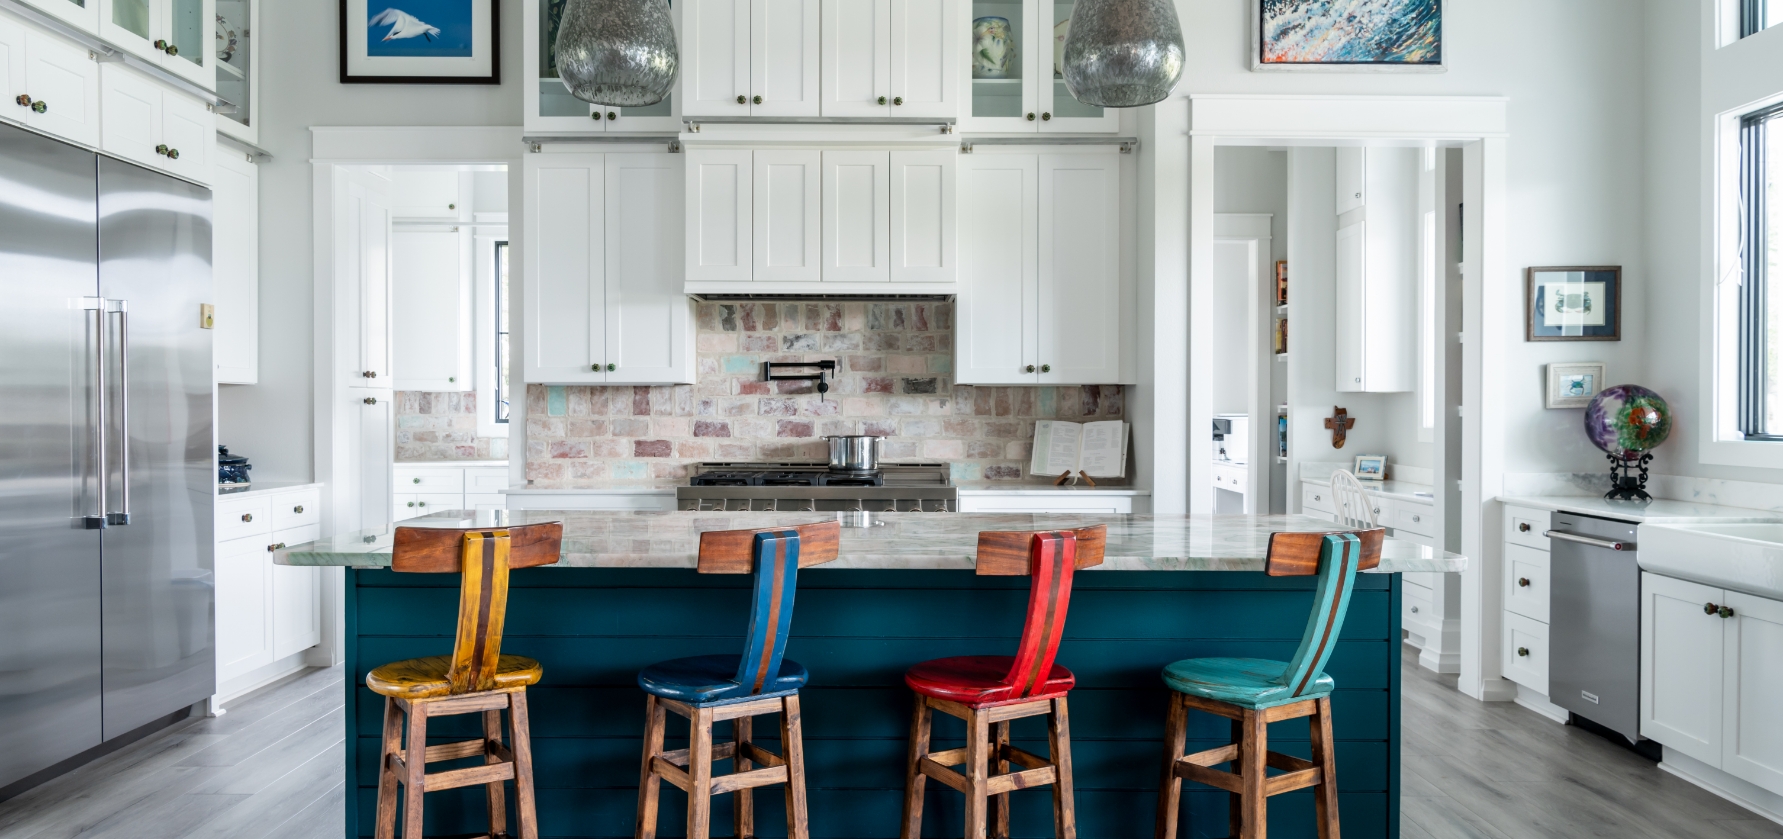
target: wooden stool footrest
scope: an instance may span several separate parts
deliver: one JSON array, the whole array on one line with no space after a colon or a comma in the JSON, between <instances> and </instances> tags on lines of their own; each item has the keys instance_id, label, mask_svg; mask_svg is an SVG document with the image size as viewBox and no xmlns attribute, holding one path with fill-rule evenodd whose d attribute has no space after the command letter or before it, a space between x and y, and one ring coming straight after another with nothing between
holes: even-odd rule
<instances>
[{"instance_id":1,"label":"wooden stool footrest","mask_svg":"<svg viewBox=\"0 0 1783 839\"><path fill-rule=\"evenodd\" d=\"M651 761L652 771L681 790L690 792L692 788L692 781L686 770L672 763L662 755L652 757Z\"/></svg>"},{"instance_id":2,"label":"wooden stool footrest","mask_svg":"<svg viewBox=\"0 0 1783 839\"><path fill-rule=\"evenodd\" d=\"M970 782L963 775L948 768L944 765L934 760L932 756L924 756L918 760L917 769L922 775L932 778L962 793L970 794ZM964 762L961 760L954 763Z\"/></svg>"},{"instance_id":3,"label":"wooden stool footrest","mask_svg":"<svg viewBox=\"0 0 1783 839\"><path fill-rule=\"evenodd\" d=\"M514 780L515 776L514 765L506 763L502 763L427 774L423 776L423 787L425 791L431 792L476 785L484 785L500 781Z\"/></svg>"},{"instance_id":4,"label":"wooden stool footrest","mask_svg":"<svg viewBox=\"0 0 1783 839\"><path fill-rule=\"evenodd\" d=\"M786 766L771 767L726 775L713 779L711 790L714 795L773 784L785 783L788 779L789 774Z\"/></svg>"},{"instance_id":5,"label":"wooden stool footrest","mask_svg":"<svg viewBox=\"0 0 1783 839\"><path fill-rule=\"evenodd\" d=\"M1230 762L1237 759L1238 745L1230 745L1179 758L1172 772L1178 777L1234 793L1243 793L1243 779L1239 774L1208 768L1213 765ZM1322 781L1322 772L1319 765L1304 759L1271 751L1265 754L1265 763L1269 767L1285 770L1285 774L1267 777L1262 785L1266 797L1317 785Z\"/></svg>"},{"instance_id":6,"label":"wooden stool footrest","mask_svg":"<svg viewBox=\"0 0 1783 839\"><path fill-rule=\"evenodd\" d=\"M483 738L427 747L425 751L425 762L432 763L488 754L494 749L507 750L499 744Z\"/></svg>"},{"instance_id":7,"label":"wooden stool footrest","mask_svg":"<svg viewBox=\"0 0 1783 839\"><path fill-rule=\"evenodd\" d=\"M1049 759L1009 744L1001 744L997 749L992 758L1008 761L1029 769L1038 769L1054 766Z\"/></svg>"},{"instance_id":8,"label":"wooden stool footrest","mask_svg":"<svg viewBox=\"0 0 1783 839\"><path fill-rule=\"evenodd\" d=\"M986 784L987 795L998 795L1017 790L1050 785L1056 782L1057 772L1055 768L1049 765L1038 768L990 777Z\"/></svg>"}]
</instances>

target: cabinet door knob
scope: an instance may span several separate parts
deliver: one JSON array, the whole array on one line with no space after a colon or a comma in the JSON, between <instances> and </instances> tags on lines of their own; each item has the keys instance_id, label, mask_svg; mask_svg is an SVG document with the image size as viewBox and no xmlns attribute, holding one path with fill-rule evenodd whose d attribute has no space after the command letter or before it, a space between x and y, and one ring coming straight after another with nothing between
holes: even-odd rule
<instances>
[{"instance_id":1,"label":"cabinet door knob","mask_svg":"<svg viewBox=\"0 0 1783 839\"><path fill-rule=\"evenodd\" d=\"M418 484L422 483L422 479L417 477L413 479L413 483Z\"/></svg>"},{"instance_id":2,"label":"cabinet door knob","mask_svg":"<svg viewBox=\"0 0 1783 839\"><path fill-rule=\"evenodd\" d=\"M1052 370L1050 364L1042 364L1040 370L1043 373L1050 373Z\"/></svg>"},{"instance_id":3,"label":"cabinet door knob","mask_svg":"<svg viewBox=\"0 0 1783 839\"><path fill-rule=\"evenodd\" d=\"M904 104L904 100L902 96L892 98L892 104L895 106L900 106Z\"/></svg>"},{"instance_id":4,"label":"cabinet door knob","mask_svg":"<svg viewBox=\"0 0 1783 839\"><path fill-rule=\"evenodd\" d=\"M598 372L603 370L603 365L599 363L594 363L591 367L592 371Z\"/></svg>"},{"instance_id":5,"label":"cabinet door knob","mask_svg":"<svg viewBox=\"0 0 1783 839\"><path fill-rule=\"evenodd\" d=\"M883 105L887 104L887 98L884 96L879 96L876 101L878 105Z\"/></svg>"},{"instance_id":6,"label":"cabinet door knob","mask_svg":"<svg viewBox=\"0 0 1783 839\"><path fill-rule=\"evenodd\" d=\"M43 114L47 112L47 102L43 100L36 100L31 104L31 109L34 113Z\"/></svg>"},{"instance_id":7,"label":"cabinet door knob","mask_svg":"<svg viewBox=\"0 0 1783 839\"><path fill-rule=\"evenodd\" d=\"M1711 603L1705 603L1703 610L1706 615L1714 616L1717 615L1720 608L1717 604Z\"/></svg>"},{"instance_id":8,"label":"cabinet door knob","mask_svg":"<svg viewBox=\"0 0 1783 839\"><path fill-rule=\"evenodd\" d=\"M737 104L747 104L747 98L743 95L737 95L736 100Z\"/></svg>"},{"instance_id":9,"label":"cabinet door knob","mask_svg":"<svg viewBox=\"0 0 1783 839\"><path fill-rule=\"evenodd\" d=\"M1530 524L1526 522L1518 523L1518 528L1519 532L1528 533L1531 529Z\"/></svg>"},{"instance_id":10,"label":"cabinet door knob","mask_svg":"<svg viewBox=\"0 0 1783 839\"><path fill-rule=\"evenodd\" d=\"M1518 579L1518 587L1528 587L1532 584L1529 578L1524 577Z\"/></svg>"},{"instance_id":11,"label":"cabinet door knob","mask_svg":"<svg viewBox=\"0 0 1783 839\"><path fill-rule=\"evenodd\" d=\"M616 371L617 367L615 363L610 363L605 366L608 372Z\"/></svg>"},{"instance_id":12,"label":"cabinet door knob","mask_svg":"<svg viewBox=\"0 0 1783 839\"><path fill-rule=\"evenodd\" d=\"M763 100L763 97L759 95L754 95L752 99L753 104L762 104Z\"/></svg>"},{"instance_id":13,"label":"cabinet door knob","mask_svg":"<svg viewBox=\"0 0 1783 839\"><path fill-rule=\"evenodd\" d=\"M1030 373L1034 373L1037 369L1035 365L1030 364L1025 366L1025 372Z\"/></svg>"},{"instance_id":14,"label":"cabinet door knob","mask_svg":"<svg viewBox=\"0 0 1783 839\"><path fill-rule=\"evenodd\" d=\"M1415 524L1421 522L1421 516L1417 515L1414 515L1411 517Z\"/></svg>"},{"instance_id":15,"label":"cabinet door knob","mask_svg":"<svg viewBox=\"0 0 1783 839\"><path fill-rule=\"evenodd\" d=\"M427 502L421 501L420 502L416 502L417 506L420 507L425 507Z\"/></svg>"},{"instance_id":16,"label":"cabinet door knob","mask_svg":"<svg viewBox=\"0 0 1783 839\"><path fill-rule=\"evenodd\" d=\"M171 159L176 160L180 158L180 151L176 148L168 150L167 156Z\"/></svg>"},{"instance_id":17,"label":"cabinet door knob","mask_svg":"<svg viewBox=\"0 0 1783 839\"><path fill-rule=\"evenodd\" d=\"M165 156L169 154L170 148L165 144L159 144L155 147L155 151L158 155Z\"/></svg>"},{"instance_id":18,"label":"cabinet door knob","mask_svg":"<svg viewBox=\"0 0 1783 839\"><path fill-rule=\"evenodd\" d=\"M19 94L15 99L16 104L22 107L30 107L33 101L31 96L27 94Z\"/></svg>"},{"instance_id":19,"label":"cabinet door knob","mask_svg":"<svg viewBox=\"0 0 1783 839\"><path fill-rule=\"evenodd\" d=\"M168 46L168 42L164 39L158 39L153 42L154 48L161 51L165 51Z\"/></svg>"},{"instance_id":20,"label":"cabinet door knob","mask_svg":"<svg viewBox=\"0 0 1783 839\"><path fill-rule=\"evenodd\" d=\"M603 119L603 113L597 110L596 110L591 113L591 118L596 121L599 121Z\"/></svg>"},{"instance_id":21,"label":"cabinet door knob","mask_svg":"<svg viewBox=\"0 0 1783 839\"><path fill-rule=\"evenodd\" d=\"M1315 494L1313 497L1315 501L1320 501L1322 500L1322 496L1318 495Z\"/></svg>"},{"instance_id":22,"label":"cabinet door knob","mask_svg":"<svg viewBox=\"0 0 1783 839\"><path fill-rule=\"evenodd\" d=\"M1530 653L1528 647L1517 647L1517 655L1520 657L1528 657Z\"/></svg>"},{"instance_id":23,"label":"cabinet door knob","mask_svg":"<svg viewBox=\"0 0 1783 839\"><path fill-rule=\"evenodd\" d=\"M1735 612L1733 608L1725 606L1719 607L1718 616L1724 619L1730 618L1735 616Z\"/></svg>"},{"instance_id":24,"label":"cabinet door knob","mask_svg":"<svg viewBox=\"0 0 1783 839\"><path fill-rule=\"evenodd\" d=\"M618 115L616 111L608 111L607 114L607 118L609 121L613 121L617 119Z\"/></svg>"},{"instance_id":25,"label":"cabinet door knob","mask_svg":"<svg viewBox=\"0 0 1783 839\"><path fill-rule=\"evenodd\" d=\"M374 397L367 397L363 399L364 404L369 405L376 405L378 400Z\"/></svg>"},{"instance_id":26,"label":"cabinet door knob","mask_svg":"<svg viewBox=\"0 0 1783 839\"><path fill-rule=\"evenodd\" d=\"M1050 112L1043 112L1041 115L1041 119L1044 121L1048 121L1052 118Z\"/></svg>"},{"instance_id":27,"label":"cabinet door knob","mask_svg":"<svg viewBox=\"0 0 1783 839\"><path fill-rule=\"evenodd\" d=\"M297 505L293 507L293 512L297 514L302 514L304 511L304 507L301 505Z\"/></svg>"},{"instance_id":28,"label":"cabinet door knob","mask_svg":"<svg viewBox=\"0 0 1783 839\"><path fill-rule=\"evenodd\" d=\"M267 552L275 552L286 547L287 547L286 543L280 542L279 543L269 544L267 548Z\"/></svg>"},{"instance_id":29,"label":"cabinet door knob","mask_svg":"<svg viewBox=\"0 0 1783 839\"><path fill-rule=\"evenodd\" d=\"M1410 611L1415 614L1420 612L1420 606L1412 606Z\"/></svg>"},{"instance_id":30,"label":"cabinet door knob","mask_svg":"<svg viewBox=\"0 0 1783 839\"><path fill-rule=\"evenodd\" d=\"M1027 112L1026 117L1027 121L1034 121L1036 118L1036 114L1033 112Z\"/></svg>"},{"instance_id":31,"label":"cabinet door knob","mask_svg":"<svg viewBox=\"0 0 1783 839\"><path fill-rule=\"evenodd\" d=\"M410 501L412 502L407 502L407 507L412 508L416 506L415 502Z\"/></svg>"},{"instance_id":32,"label":"cabinet door knob","mask_svg":"<svg viewBox=\"0 0 1783 839\"><path fill-rule=\"evenodd\" d=\"M245 513L241 515L241 521L250 523L253 521L253 517L251 513Z\"/></svg>"},{"instance_id":33,"label":"cabinet door knob","mask_svg":"<svg viewBox=\"0 0 1783 839\"><path fill-rule=\"evenodd\" d=\"M177 45L173 44L169 44L165 51L167 55L177 57L179 53Z\"/></svg>"},{"instance_id":34,"label":"cabinet door knob","mask_svg":"<svg viewBox=\"0 0 1783 839\"><path fill-rule=\"evenodd\" d=\"M1372 512L1377 515L1381 512L1380 508L1376 507L1372 508Z\"/></svg>"},{"instance_id":35,"label":"cabinet door knob","mask_svg":"<svg viewBox=\"0 0 1783 839\"><path fill-rule=\"evenodd\" d=\"M363 378L372 379L377 377L377 373L374 371L363 371L361 375Z\"/></svg>"}]
</instances>

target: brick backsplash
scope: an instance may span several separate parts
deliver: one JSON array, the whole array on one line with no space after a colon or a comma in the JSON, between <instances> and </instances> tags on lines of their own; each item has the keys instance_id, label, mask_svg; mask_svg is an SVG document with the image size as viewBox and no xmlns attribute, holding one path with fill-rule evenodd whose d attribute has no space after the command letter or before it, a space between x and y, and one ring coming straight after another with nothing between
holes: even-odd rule
<instances>
[{"instance_id":1,"label":"brick backsplash","mask_svg":"<svg viewBox=\"0 0 1783 839\"><path fill-rule=\"evenodd\" d=\"M810 302L699 303L697 312L698 384L670 386L527 386L527 480L535 487L570 487L625 479L677 484L687 476L687 464L705 461L826 461L825 434L884 435L883 461L947 461L957 482L1026 481L1035 419L1123 419L1125 395L1122 386L995 387L954 385L952 304ZM813 382L761 381L763 361L814 361L826 359L839 362L829 393L820 398Z\"/></svg>"},{"instance_id":2,"label":"brick backsplash","mask_svg":"<svg viewBox=\"0 0 1783 839\"><path fill-rule=\"evenodd\" d=\"M396 458L399 462L453 460L500 460L508 457L507 437L477 437L477 402L475 393L398 391L394 394L396 410Z\"/></svg>"}]
</instances>

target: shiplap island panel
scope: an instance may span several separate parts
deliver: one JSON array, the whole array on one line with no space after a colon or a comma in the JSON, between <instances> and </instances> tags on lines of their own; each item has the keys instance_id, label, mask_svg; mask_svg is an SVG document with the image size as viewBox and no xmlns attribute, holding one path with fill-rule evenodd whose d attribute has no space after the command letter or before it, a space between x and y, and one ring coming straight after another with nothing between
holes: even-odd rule
<instances>
[{"instance_id":1,"label":"shiplap island panel","mask_svg":"<svg viewBox=\"0 0 1783 839\"><path fill-rule=\"evenodd\" d=\"M1107 563L1077 577L1059 661L1078 675L1071 699L1079 836L1151 837L1167 692L1158 675L1163 665L1184 657L1229 656L1286 659L1298 645L1311 605L1313 578L1270 578L1261 573L1268 532L1329 530L1331 524L1307 517L1179 517L979 514L872 514L877 526L844 528L839 562L801 572L788 657L810 668L812 680L802 692L812 837L888 837L898 835L911 701L901 675L910 664L939 656L1012 653L1028 593L1025 578L979 577L971 572L977 531L1109 525ZM557 565L513 572L504 650L542 661L545 679L529 691L541 837L620 837L633 835L644 706L635 674L653 662L695 654L735 652L750 597L749 577L700 575L692 569L699 531L813 522L825 514L754 514L510 511L506 522L562 520L566 558ZM1361 575L1331 665L1341 813L1346 836L1398 836L1400 571L1460 571L1464 558L1388 539L1380 572ZM391 533L376 530L283 550L280 563L347 566L346 836L371 836L382 703L362 685L367 670L386 662L446 652L452 643L459 582L451 575L398 574L388 570ZM484 793L470 788L428 795L428 835L484 830ZM1298 791L1269 801L1273 837L1315 837L1312 796ZM1227 794L1201 787L1185 794L1186 835L1224 835ZM1012 837L1052 836L1051 797L1042 789L1012 795ZM924 836L958 836L963 818L962 799L931 783L925 810ZM763 836L782 836L781 796L771 788L756 796L756 822ZM1218 746L1229 735L1227 721L1197 714L1189 734L1191 751ZM1271 744L1303 758L1310 750L1305 726L1289 721L1272 727ZM1014 743L1038 754L1046 750L1044 726L1014 723ZM671 789L663 794L661 824L682 824L686 797ZM496 525L496 515L412 519L403 525ZM712 811L716 833L728 833L730 796L719 796ZM960 746L960 727L938 726L936 748ZM439 742L476 735L441 724Z\"/></svg>"}]
</instances>

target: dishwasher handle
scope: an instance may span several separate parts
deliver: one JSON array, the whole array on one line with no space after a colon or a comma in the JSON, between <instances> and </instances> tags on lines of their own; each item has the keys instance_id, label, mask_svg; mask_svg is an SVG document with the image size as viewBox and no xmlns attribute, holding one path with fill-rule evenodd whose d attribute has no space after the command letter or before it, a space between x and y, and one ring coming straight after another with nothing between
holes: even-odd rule
<instances>
[{"instance_id":1,"label":"dishwasher handle","mask_svg":"<svg viewBox=\"0 0 1783 839\"><path fill-rule=\"evenodd\" d=\"M1636 543L1607 540L1584 536L1550 529L1545 531L1543 535L1552 539L1558 539L1616 551L1633 552L1637 549Z\"/></svg>"}]
</instances>

